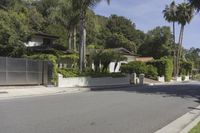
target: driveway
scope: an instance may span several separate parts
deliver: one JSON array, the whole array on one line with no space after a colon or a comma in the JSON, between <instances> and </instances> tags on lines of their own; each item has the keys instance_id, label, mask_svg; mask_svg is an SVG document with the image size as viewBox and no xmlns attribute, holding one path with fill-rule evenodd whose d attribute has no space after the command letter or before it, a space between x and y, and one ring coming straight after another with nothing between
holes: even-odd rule
<instances>
[{"instance_id":1,"label":"driveway","mask_svg":"<svg viewBox=\"0 0 200 133\"><path fill-rule=\"evenodd\" d=\"M120 88L94 89L90 92L49 96L29 98L24 98L8 100L0 100L0 133L152 133L166 125L199 105L200 95L200 84L193 85L189 84L187 85L177 85L157 86L135 87Z\"/></svg>"}]
</instances>

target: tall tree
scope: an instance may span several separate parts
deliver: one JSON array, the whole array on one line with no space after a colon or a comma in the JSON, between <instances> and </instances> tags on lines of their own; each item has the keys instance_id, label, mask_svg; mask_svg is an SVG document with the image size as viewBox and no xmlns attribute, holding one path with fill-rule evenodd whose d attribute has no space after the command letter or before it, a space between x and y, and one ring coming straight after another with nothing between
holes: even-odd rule
<instances>
[{"instance_id":1,"label":"tall tree","mask_svg":"<svg viewBox=\"0 0 200 133\"><path fill-rule=\"evenodd\" d=\"M173 33L174 49L174 67L173 71L174 69L173 75L174 73L174 77L178 75L175 74L177 74L176 59L177 48L175 38L175 22L177 22L177 6L174 0L170 5L166 5L165 9L163 11L164 16L165 20L169 21L167 22L172 22L173 24Z\"/></svg>"},{"instance_id":2,"label":"tall tree","mask_svg":"<svg viewBox=\"0 0 200 133\"><path fill-rule=\"evenodd\" d=\"M79 50L80 60L80 72L82 72L86 66L86 13L88 9L93 7L97 5L98 3L102 1L103 0L74 0L72 1L72 5L74 9L74 10L79 12L80 22L80 46ZM107 0L108 3L110 3L110 0Z\"/></svg>"},{"instance_id":3,"label":"tall tree","mask_svg":"<svg viewBox=\"0 0 200 133\"><path fill-rule=\"evenodd\" d=\"M177 16L178 22L181 26L179 38L179 43L178 41L179 46L178 47L177 62L177 75L179 74L180 64L180 59L182 55L182 46L184 34L184 31L185 25L190 23L192 19L194 14L194 10L192 6L188 3L184 3L186 2L179 4L177 8Z\"/></svg>"},{"instance_id":4,"label":"tall tree","mask_svg":"<svg viewBox=\"0 0 200 133\"><path fill-rule=\"evenodd\" d=\"M200 48L191 48L188 50L186 50L186 52L185 56L187 61L191 61L193 63L194 67L194 68L199 69L200 69Z\"/></svg>"},{"instance_id":5,"label":"tall tree","mask_svg":"<svg viewBox=\"0 0 200 133\"><path fill-rule=\"evenodd\" d=\"M142 55L143 56L150 56L155 58L156 59L160 59L162 57L167 56L171 56L171 55L173 48L173 40L171 32L170 27L163 26L165 27L156 27L155 29L148 31L147 36L144 43L139 49L138 53Z\"/></svg>"}]
</instances>

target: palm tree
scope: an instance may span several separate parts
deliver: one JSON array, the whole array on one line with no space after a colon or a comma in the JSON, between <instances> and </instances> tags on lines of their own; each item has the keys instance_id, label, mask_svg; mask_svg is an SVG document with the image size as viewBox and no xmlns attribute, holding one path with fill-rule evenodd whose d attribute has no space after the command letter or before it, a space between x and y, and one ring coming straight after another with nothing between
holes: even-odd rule
<instances>
[{"instance_id":1,"label":"palm tree","mask_svg":"<svg viewBox=\"0 0 200 133\"><path fill-rule=\"evenodd\" d=\"M53 6L55 7L51 7L49 11L50 12L49 19L53 23L58 23L64 26L68 32L67 36L68 40L68 48L70 51L74 50L75 52L76 46L76 31L73 29L76 29L77 26L79 21L79 17L76 11L75 13L71 7L71 1L61 0L59 1ZM72 47L72 43L73 41L73 45ZM72 49L73 48L75 49Z\"/></svg>"},{"instance_id":2,"label":"palm tree","mask_svg":"<svg viewBox=\"0 0 200 133\"><path fill-rule=\"evenodd\" d=\"M189 0L189 1L193 7L194 6L199 12L200 10L200 0Z\"/></svg>"},{"instance_id":3,"label":"palm tree","mask_svg":"<svg viewBox=\"0 0 200 133\"><path fill-rule=\"evenodd\" d=\"M174 49L174 77L178 76L176 74L177 72L176 63L177 65L176 61L176 57L177 49L175 39L176 41L175 36L175 22L177 22L177 6L175 2L174 0L170 5L166 5L165 9L163 11L164 17L166 21L174 23L173 24L173 33Z\"/></svg>"},{"instance_id":4,"label":"palm tree","mask_svg":"<svg viewBox=\"0 0 200 133\"><path fill-rule=\"evenodd\" d=\"M179 43L178 41L179 46L178 47L177 62L177 75L179 74L180 62L180 58L182 55L182 48L183 38L185 25L190 23L192 19L194 14L194 10L192 6L188 3L184 3L186 2L179 4L177 8L177 16L178 22L181 26L179 38Z\"/></svg>"},{"instance_id":5,"label":"palm tree","mask_svg":"<svg viewBox=\"0 0 200 133\"><path fill-rule=\"evenodd\" d=\"M79 69L80 67L80 72L82 72L86 66L86 13L88 9L93 7L97 5L98 3L102 1L103 0L72 0L72 6L74 10L79 12L80 22L80 41L79 54L80 62L79 62L80 64ZM109 5L110 1L110 0L106 0L108 3Z\"/></svg>"}]
</instances>

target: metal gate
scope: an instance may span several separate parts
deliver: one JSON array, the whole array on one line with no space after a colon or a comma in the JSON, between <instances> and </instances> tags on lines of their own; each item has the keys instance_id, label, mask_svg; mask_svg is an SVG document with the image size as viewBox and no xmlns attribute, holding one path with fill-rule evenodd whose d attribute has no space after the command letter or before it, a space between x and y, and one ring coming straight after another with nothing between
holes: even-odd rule
<instances>
[{"instance_id":1,"label":"metal gate","mask_svg":"<svg viewBox=\"0 0 200 133\"><path fill-rule=\"evenodd\" d=\"M0 85L43 85L47 85L49 80L48 79L48 62L46 61L41 61L28 59L20 58L16 58L0 57Z\"/></svg>"}]
</instances>

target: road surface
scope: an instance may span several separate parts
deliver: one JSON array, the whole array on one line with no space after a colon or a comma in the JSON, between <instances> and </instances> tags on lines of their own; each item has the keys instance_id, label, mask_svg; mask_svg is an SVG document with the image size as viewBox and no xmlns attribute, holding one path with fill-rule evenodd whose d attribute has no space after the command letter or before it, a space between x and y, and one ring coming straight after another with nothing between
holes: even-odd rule
<instances>
[{"instance_id":1,"label":"road surface","mask_svg":"<svg viewBox=\"0 0 200 133\"><path fill-rule=\"evenodd\" d=\"M0 100L0 133L152 133L166 125L199 105L200 95L200 85L187 85L175 85L142 87L112 88L104 90L105 89L94 89L90 92L79 93L75 94L66 94L50 96L14 99L8 100Z\"/></svg>"}]
</instances>

